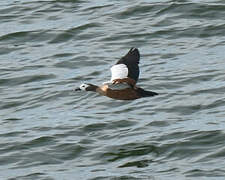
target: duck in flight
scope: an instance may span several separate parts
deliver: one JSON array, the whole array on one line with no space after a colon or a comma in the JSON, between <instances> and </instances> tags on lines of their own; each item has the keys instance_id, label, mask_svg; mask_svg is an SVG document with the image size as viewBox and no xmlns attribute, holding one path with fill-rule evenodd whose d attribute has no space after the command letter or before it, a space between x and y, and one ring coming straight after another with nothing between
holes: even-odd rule
<instances>
[{"instance_id":1,"label":"duck in flight","mask_svg":"<svg viewBox=\"0 0 225 180\"><path fill-rule=\"evenodd\" d=\"M79 88L75 89L75 91L83 90L87 91L91 91L99 93L101 95L120 100L132 100L144 97L146 97L158 95L158 93L150 91L147 91L141 88L136 86L139 76L139 68L140 54L138 49L136 48L131 48L127 54L119 60L116 64L111 67L111 80L108 82L103 83L103 85L99 86L87 83L81 84Z\"/></svg>"}]
</instances>

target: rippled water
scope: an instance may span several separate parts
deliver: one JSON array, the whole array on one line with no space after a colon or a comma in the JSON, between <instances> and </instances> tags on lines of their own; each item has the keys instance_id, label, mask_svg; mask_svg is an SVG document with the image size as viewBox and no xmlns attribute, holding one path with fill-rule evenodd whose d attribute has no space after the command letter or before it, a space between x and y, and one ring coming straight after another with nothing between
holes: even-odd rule
<instances>
[{"instance_id":1,"label":"rippled water","mask_svg":"<svg viewBox=\"0 0 225 180\"><path fill-rule=\"evenodd\" d=\"M34 0L7 1L3 0L0 4L0 161L0 179L86 179L98 180L109 179L150 179L154 180L195 179L223 180L225 176L225 71L225 2L221 0L155 0L151 1L143 0L138 1L96 0L91 1L77 0L38 1ZM110 79L109 68L132 47L138 47L141 53L141 73L138 85L144 88L158 92L160 96L139 99L134 101L124 101L114 100L92 93L72 91L83 82L99 84Z\"/></svg>"}]
</instances>

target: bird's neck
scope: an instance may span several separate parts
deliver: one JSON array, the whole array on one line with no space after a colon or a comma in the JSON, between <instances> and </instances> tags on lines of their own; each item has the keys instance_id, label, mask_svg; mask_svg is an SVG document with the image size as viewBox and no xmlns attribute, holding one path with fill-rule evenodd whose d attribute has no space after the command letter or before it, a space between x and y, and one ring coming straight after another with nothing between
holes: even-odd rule
<instances>
[{"instance_id":1,"label":"bird's neck","mask_svg":"<svg viewBox=\"0 0 225 180\"><path fill-rule=\"evenodd\" d=\"M86 91L91 91L96 92L98 87L98 86L91 84L90 85L87 89L86 87Z\"/></svg>"}]
</instances>

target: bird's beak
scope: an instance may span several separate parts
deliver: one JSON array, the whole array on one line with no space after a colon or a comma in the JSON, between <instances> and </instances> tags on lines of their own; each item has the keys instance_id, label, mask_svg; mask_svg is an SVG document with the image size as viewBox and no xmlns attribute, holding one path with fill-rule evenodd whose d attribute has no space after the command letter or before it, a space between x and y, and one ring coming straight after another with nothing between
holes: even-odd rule
<instances>
[{"instance_id":1,"label":"bird's beak","mask_svg":"<svg viewBox=\"0 0 225 180\"><path fill-rule=\"evenodd\" d=\"M82 90L78 87L79 88L75 88L74 91L80 91Z\"/></svg>"}]
</instances>

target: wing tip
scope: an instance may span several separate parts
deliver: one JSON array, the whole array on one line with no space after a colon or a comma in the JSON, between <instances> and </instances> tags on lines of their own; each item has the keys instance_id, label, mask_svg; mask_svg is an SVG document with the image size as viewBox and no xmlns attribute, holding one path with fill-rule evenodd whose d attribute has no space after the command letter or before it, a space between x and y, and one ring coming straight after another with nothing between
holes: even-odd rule
<instances>
[{"instance_id":1,"label":"wing tip","mask_svg":"<svg viewBox=\"0 0 225 180\"><path fill-rule=\"evenodd\" d=\"M128 55L129 55L133 56L137 58L137 62L139 65L140 54L138 48L134 47L133 47L129 50Z\"/></svg>"},{"instance_id":2,"label":"wing tip","mask_svg":"<svg viewBox=\"0 0 225 180\"><path fill-rule=\"evenodd\" d=\"M137 53L139 57L140 54L138 48L134 47L131 47L131 48L128 53L133 53L131 54L136 53Z\"/></svg>"},{"instance_id":3,"label":"wing tip","mask_svg":"<svg viewBox=\"0 0 225 180\"><path fill-rule=\"evenodd\" d=\"M130 47L132 48L128 51L131 52L137 51L139 54L139 52L138 48L134 47Z\"/></svg>"},{"instance_id":4,"label":"wing tip","mask_svg":"<svg viewBox=\"0 0 225 180\"><path fill-rule=\"evenodd\" d=\"M126 64L126 65L134 63L135 64L139 64L140 56L139 50L137 48L133 47L132 47L125 56L124 56L115 64L119 64L123 63L121 64Z\"/></svg>"}]
</instances>

